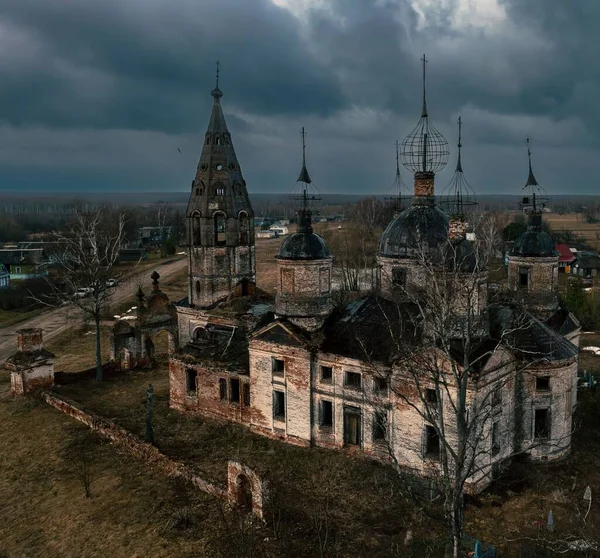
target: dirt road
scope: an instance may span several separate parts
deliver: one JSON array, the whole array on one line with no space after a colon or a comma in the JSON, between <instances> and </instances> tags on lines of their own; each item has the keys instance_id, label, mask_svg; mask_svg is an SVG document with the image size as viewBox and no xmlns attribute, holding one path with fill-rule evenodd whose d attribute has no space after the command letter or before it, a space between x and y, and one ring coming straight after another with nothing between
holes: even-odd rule
<instances>
[{"instance_id":1,"label":"dirt road","mask_svg":"<svg viewBox=\"0 0 600 558\"><path fill-rule=\"evenodd\" d=\"M16 331L25 328L42 328L45 342L66 330L83 322L84 316L81 310L69 304L46 312L32 318L7 327L0 328L0 366L5 359L16 351ZM146 294L150 294L152 282L150 276L154 269L160 274L161 280L166 279L179 272L187 266L187 258L169 260L165 262L157 262L156 267L148 267L135 276L119 284L111 300L111 304L117 304L130 299L135 305L135 294L137 290L140 276L142 280L143 289Z\"/></svg>"}]
</instances>

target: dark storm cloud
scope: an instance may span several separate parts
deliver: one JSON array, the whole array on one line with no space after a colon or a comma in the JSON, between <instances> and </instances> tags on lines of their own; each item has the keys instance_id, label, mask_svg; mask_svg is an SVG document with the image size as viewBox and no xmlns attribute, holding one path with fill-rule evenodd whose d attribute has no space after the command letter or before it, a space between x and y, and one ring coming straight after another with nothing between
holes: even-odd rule
<instances>
[{"instance_id":1,"label":"dark storm cloud","mask_svg":"<svg viewBox=\"0 0 600 558\"><path fill-rule=\"evenodd\" d=\"M458 114L464 119L464 160L470 180L479 192L510 191L524 180L524 136L534 137L536 176L557 192L576 174L582 189L593 187L580 178L594 174L594 150L598 145L600 121L600 68L596 59L600 47L596 27L600 19L600 3L595 0L471 0L305 0L287 0L299 14L277 6L270 0L5 0L0 3L0 160L0 184L24 184L62 189L98 187L84 176L101 176L103 184L124 188L185 190L189 185L200 147L198 140L208 122L216 59L222 60L223 106L251 191L285 191L298 174L298 127L308 126L311 173L323 191L384 192L393 175L393 140L403 138L419 119L421 96L419 56L428 53L428 106L433 120L454 147ZM440 176L440 183L450 178L451 170Z\"/></svg>"},{"instance_id":2,"label":"dark storm cloud","mask_svg":"<svg viewBox=\"0 0 600 558\"><path fill-rule=\"evenodd\" d=\"M267 0L222 0L211 2L136 0L104 0L100 2L48 2L44 0L5 0L0 9L2 28L25 53L5 58L2 68L3 86L0 92L0 119L15 125L41 125L75 127L154 129L177 131L197 130L211 99L207 94L214 85L215 61L219 59L223 62L222 83L229 103L249 112L324 114L341 106L343 100L337 80L305 48L300 36L300 26L292 15Z\"/></svg>"}]
</instances>

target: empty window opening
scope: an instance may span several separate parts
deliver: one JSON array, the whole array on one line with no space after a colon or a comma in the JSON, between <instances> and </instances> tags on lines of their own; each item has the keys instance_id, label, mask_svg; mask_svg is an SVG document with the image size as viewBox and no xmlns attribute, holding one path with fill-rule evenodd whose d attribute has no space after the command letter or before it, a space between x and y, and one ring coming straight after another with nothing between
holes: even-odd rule
<instances>
[{"instance_id":1,"label":"empty window opening","mask_svg":"<svg viewBox=\"0 0 600 558\"><path fill-rule=\"evenodd\" d=\"M425 398L426 402L432 404L436 404L437 402L437 393L436 389L431 388L427 388L425 391Z\"/></svg>"},{"instance_id":2,"label":"empty window opening","mask_svg":"<svg viewBox=\"0 0 600 558\"><path fill-rule=\"evenodd\" d=\"M355 445L360 446L361 442L361 413L359 408L353 407L344 407L344 441L345 445Z\"/></svg>"},{"instance_id":3,"label":"empty window opening","mask_svg":"<svg viewBox=\"0 0 600 558\"><path fill-rule=\"evenodd\" d=\"M388 388L388 382L386 378L383 378L377 377L375 378L374 379L374 391L377 392L381 393L383 392L387 392Z\"/></svg>"},{"instance_id":4,"label":"empty window opening","mask_svg":"<svg viewBox=\"0 0 600 558\"><path fill-rule=\"evenodd\" d=\"M195 284L196 289L196 293L199 295L201 290L201 285L199 280L197 280Z\"/></svg>"},{"instance_id":5,"label":"empty window opening","mask_svg":"<svg viewBox=\"0 0 600 558\"><path fill-rule=\"evenodd\" d=\"M332 383L333 374L333 370L332 367L328 366L321 366L321 381L324 383Z\"/></svg>"},{"instance_id":6,"label":"empty window opening","mask_svg":"<svg viewBox=\"0 0 600 558\"><path fill-rule=\"evenodd\" d=\"M217 189L216 187L215 194L216 196L223 197L225 194L225 188L219 187Z\"/></svg>"},{"instance_id":7,"label":"empty window opening","mask_svg":"<svg viewBox=\"0 0 600 558\"><path fill-rule=\"evenodd\" d=\"M252 486L250 481L244 474L239 474L235 481L235 495L237 504L245 511L251 511L253 502L252 491Z\"/></svg>"},{"instance_id":8,"label":"empty window opening","mask_svg":"<svg viewBox=\"0 0 600 558\"><path fill-rule=\"evenodd\" d=\"M230 402L239 404L240 400L240 380L231 378L230 383Z\"/></svg>"},{"instance_id":9,"label":"empty window opening","mask_svg":"<svg viewBox=\"0 0 600 558\"><path fill-rule=\"evenodd\" d=\"M500 426L499 422L494 422L492 425L492 433L491 439L492 445L491 450L492 456L496 456L500 451L499 427Z\"/></svg>"},{"instance_id":10,"label":"empty window opening","mask_svg":"<svg viewBox=\"0 0 600 558\"><path fill-rule=\"evenodd\" d=\"M250 405L250 384L248 383L243 383L243 395L242 404L247 407L251 406Z\"/></svg>"},{"instance_id":11,"label":"empty window opening","mask_svg":"<svg viewBox=\"0 0 600 558\"><path fill-rule=\"evenodd\" d=\"M529 268L526 268L523 267L519 268L519 286L522 287L527 287L529 282Z\"/></svg>"},{"instance_id":12,"label":"empty window opening","mask_svg":"<svg viewBox=\"0 0 600 558\"><path fill-rule=\"evenodd\" d=\"M394 268L392 271L392 282L395 287L404 287L406 280L406 270L403 268Z\"/></svg>"},{"instance_id":13,"label":"empty window opening","mask_svg":"<svg viewBox=\"0 0 600 558\"><path fill-rule=\"evenodd\" d=\"M539 391L549 391L550 389L550 377L548 376L542 376L540 377L536 377L536 390Z\"/></svg>"},{"instance_id":14,"label":"empty window opening","mask_svg":"<svg viewBox=\"0 0 600 558\"><path fill-rule=\"evenodd\" d=\"M239 244L243 246L248 245L249 233L249 220L246 214L242 213L239 218Z\"/></svg>"},{"instance_id":15,"label":"empty window opening","mask_svg":"<svg viewBox=\"0 0 600 558\"><path fill-rule=\"evenodd\" d=\"M320 403L320 410L319 408L320 418L319 423L321 427L325 428L329 428L333 426L333 402L326 400L322 400Z\"/></svg>"},{"instance_id":16,"label":"empty window opening","mask_svg":"<svg viewBox=\"0 0 600 558\"><path fill-rule=\"evenodd\" d=\"M373 441L385 441L387 438L387 413L382 411L374 412L373 421Z\"/></svg>"},{"instance_id":17,"label":"empty window opening","mask_svg":"<svg viewBox=\"0 0 600 558\"><path fill-rule=\"evenodd\" d=\"M201 245L201 221L199 216L194 216L193 221L192 219L193 235L193 244L197 246Z\"/></svg>"},{"instance_id":18,"label":"empty window opening","mask_svg":"<svg viewBox=\"0 0 600 558\"><path fill-rule=\"evenodd\" d=\"M219 137L219 135L215 135L215 145L221 145L220 135Z\"/></svg>"},{"instance_id":19,"label":"empty window opening","mask_svg":"<svg viewBox=\"0 0 600 558\"><path fill-rule=\"evenodd\" d=\"M549 409L536 409L534 419L534 435L535 439L544 440L549 438L550 434Z\"/></svg>"},{"instance_id":20,"label":"empty window opening","mask_svg":"<svg viewBox=\"0 0 600 558\"><path fill-rule=\"evenodd\" d=\"M186 390L188 394L195 394L197 389L197 371L191 368L186 369Z\"/></svg>"},{"instance_id":21,"label":"empty window opening","mask_svg":"<svg viewBox=\"0 0 600 558\"><path fill-rule=\"evenodd\" d=\"M226 379L222 378L220 379L219 380L219 392L220 400L223 401L227 399L227 383Z\"/></svg>"},{"instance_id":22,"label":"empty window opening","mask_svg":"<svg viewBox=\"0 0 600 558\"><path fill-rule=\"evenodd\" d=\"M218 246L222 246L226 245L226 222L225 215L221 213L217 213L214 217L215 244Z\"/></svg>"},{"instance_id":23,"label":"empty window opening","mask_svg":"<svg viewBox=\"0 0 600 558\"><path fill-rule=\"evenodd\" d=\"M352 389L361 389L361 374L354 372L350 372L346 371L344 378L344 383L345 387Z\"/></svg>"},{"instance_id":24,"label":"empty window opening","mask_svg":"<svg viewBox=\"0 0 600 558\"><path fill-rule=\"evenodd\" d=\"M207 144L205 145L210 145L210 134L207 134L205 143Z\"/></svg>"},{"instance_id":25,"label":"empty window opening","mask_svg":"<svg viewBox=\"0 0 600 558\"><path fill-rule=\"evenodd\" d=\"M280 359L272 358L272 372L274 376L278 376L280 377L284 376L285 368L285 364L284 360Z\"/></svg>"},{"instance_id":26,"label":"empty window opening","mask_svg":"<svg viewBox=\"0 0 600 558\"><path fill-rule=\"evenodd\" d=\"M425 425L425 457L437 459L439 458L440 448L440 441L439 436L437 432L434 427L430 425Z\"/></svg>"},{"instance_id":27,"label":"empty window opening","mask_svg":"<svg viewBox=\"0 0 600 558\"><path fill-rule=\"evenodd\" d=\"M492 395L492 405L493 407L497 407L501 405L502 403L502 391L501 387L497 387L493 390Z\"/></svg>"},{"instance_id":28,"label":"empty window opening","mask_svg":"<svg viewBox=\"0 0 600 558\"><path fill-rule=\"evenodd\" d=\"M273 415L276 420L285 420L285 393L278 391L273 391Z\"/></svg>"}]
</instances>

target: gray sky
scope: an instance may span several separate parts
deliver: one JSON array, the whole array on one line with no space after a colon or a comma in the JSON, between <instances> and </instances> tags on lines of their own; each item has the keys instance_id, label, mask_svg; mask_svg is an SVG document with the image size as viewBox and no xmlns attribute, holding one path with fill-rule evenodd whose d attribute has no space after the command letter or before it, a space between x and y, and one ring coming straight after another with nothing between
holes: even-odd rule
<instances>
[{"instance_id":1,"label":"gray sky","mask_svg":"<svg viewBox=\"0 0 600 558\"><path fill-rule=\"evenodd\" d=\"M525 136L532 137L534 170L539 183L550 193L598 193L594 168L600 141L600 80L599 47L600 1L594 0L267 0L3 0L0 4L0 191L84 191L93 190L187 191L193 178L210 112L216 60L221 60L222 104L250 193L291 191L301 165L300 127L307 128L307 158L311 176L322 193L386 193L394 178L394 141L408 134L420 118L420 56L426 51L428 60L428 105L431 119L451 144L450 165L436 177L438 193L450 181L456 154L456 118L463 118L463 166L468 180L477 193L519 193L527 177ZM405 170L402 177L409 186L413 180Z\"/></svg>"}]
</instances>

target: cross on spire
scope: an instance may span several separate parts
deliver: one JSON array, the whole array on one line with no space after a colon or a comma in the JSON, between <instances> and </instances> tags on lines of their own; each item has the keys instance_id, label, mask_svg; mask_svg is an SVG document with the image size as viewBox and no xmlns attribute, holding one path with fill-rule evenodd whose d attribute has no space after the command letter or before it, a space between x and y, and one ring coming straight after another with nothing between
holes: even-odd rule
<instances>
[{"instance_id":1,"label":"cross on spire","mask_svg":"<svg viewBox=\"0 0 600 558\"><path fill-rule=\"evenodd\" d=\"M216 65L216 89L220 88L219 87L219 83L220 67L220 62L221 61L217 60Z\"/></svg>"},{"instance_id":2,"label":"cross on spire","mask_svg":"<svg viewBox=\"0 0 600 558\"><path fill-rule=\"evenodd\" d=\"M221 98L223 94L219 87L220 67L220 61L216 61L216 85L214 89L212 90L211 94L215 100L215 102L218 102L220 98Z\"/></svg>"}]
</instances>

